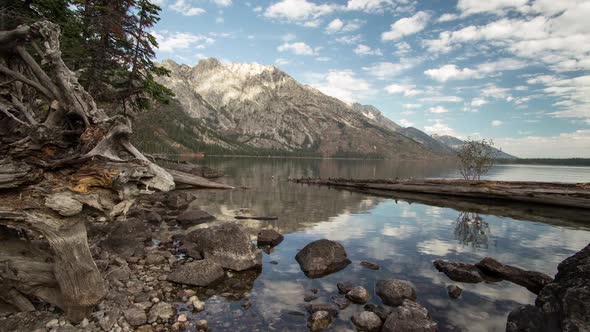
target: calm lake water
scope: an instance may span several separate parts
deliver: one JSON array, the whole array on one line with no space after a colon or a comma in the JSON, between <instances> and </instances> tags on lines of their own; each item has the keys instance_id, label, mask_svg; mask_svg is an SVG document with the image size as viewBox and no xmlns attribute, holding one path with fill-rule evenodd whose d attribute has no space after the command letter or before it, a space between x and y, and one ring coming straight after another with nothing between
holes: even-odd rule
<instances>
[{"instance_id":1,"label":"calm lake water","mask_svg":"<svg viewBox=\"0 0 590 332\"><path fill-rule=\"evenodd\" d=\"M312 288L319 288L317 303L330 302L333 296L338 296L337 282L349 280L368 289L372 295L370 303L381 304L373 291L377 279L405 279L415 284L419 303L427 308L439 325L441 331L504 331L507 314L514 308L524 304L534 303L535 295L524 288L508 282L470 284L453 282L433 267L432 262L437 259L474 263L489 255L505 263L554 275L559 262L581 249L590 241L590 223L572 222L558 212L538 217L533 210L505 209L483 205L467 205L468 211L463 211L461 199L454 199L443 204L433 203L423 200L382 198L346 191L288 183L288 177L413 178L434 178L457 177L454 165L437 162L417 163L401 163L378 161L230 158L206 158L198 163L224 170L227 175L220 181L252 189L228 191L191 191L198 197L194 204L223 220L233 221L236 214L247 210L253 215L275 215L280 219L273 221L240 221L254 234L261 228L272 228L284 234L286 239L271 252L263 254L263 270L234 278L247 278L244 293L238 296L214 295L206 300L206 310L193 318L206 318L212 330L256 331L307 331L306 324L304 295ZM298 251L310 242L322 238L340 241L353 263L343 270L319 279L309 279L303 274L294 258ZM524 180L574 182L590 182L590 167L512 166L503 165L494 168L486 178L502 180ZM336 331L355 331L349 317L363 309L362 305L352 304L341 313L330 329ZM445 287L454 283L465 289L462 297L455 300L449 298ZM379 263L381 270L369 270L358 265L363 260ZM253 306L247 310L240 308L248 300Z\"/></svg>"}]
</instances>

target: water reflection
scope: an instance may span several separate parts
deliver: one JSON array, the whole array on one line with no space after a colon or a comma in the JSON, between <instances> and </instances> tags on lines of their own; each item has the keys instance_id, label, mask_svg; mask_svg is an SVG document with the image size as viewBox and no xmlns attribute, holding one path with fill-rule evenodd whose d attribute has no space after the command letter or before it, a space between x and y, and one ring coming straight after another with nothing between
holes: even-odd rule
<instances>
[{"instance_id":1,"label":"water reflection","mask_svg":"<svg viewBox=\"0 0 590 332\"><path fill-rule=\"evenodd\" d=\"M489 239L490 229L489 224L483 220L483 218L477 213L465 212L461 212L456 220L456 224L454 233L456 238L461 244L487 248Z\"/></svg>"}]
</instances>

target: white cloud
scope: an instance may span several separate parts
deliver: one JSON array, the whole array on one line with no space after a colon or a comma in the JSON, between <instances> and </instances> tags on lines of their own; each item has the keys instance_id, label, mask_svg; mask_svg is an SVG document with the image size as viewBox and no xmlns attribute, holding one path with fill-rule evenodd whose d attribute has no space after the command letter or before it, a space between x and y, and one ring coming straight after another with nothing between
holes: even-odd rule
<instances>
[{"instance_id":1,"label":"white cloud","mask_svg":"<svg viewBox=\"0 0 590 332\"><path fill-rule=\"evenodd\" d=\"M458 9L462 11L463 16L474 14L483 13L501 13L506 10L511 9L516 9L522 7L528 3L528 0L484 0L486 1L478 0L459 0L457 6Z\"/></svg>"},{"instance_id":2,"label":"white cloud","mask_svg":"<svg viewBox=\"0 0 590 332\"><path fill-rule=\"evenodd\" d=\"M426 26L430 18L430 14L421 11L410 17L402 18L391 25L390 31L384 32L381 37L383 41L397 40L404 37L418 32L423 30Z\"/></svg>"},{"instance_id":3,"label":"white cloud","mask_svg":"<svg viewBox=\"0 0 590 332\"><path fill-rule=\"evenodd\" d=\"M362 44L360 44L353 50L355 54L363 56L368 55L373 55L382 56L383 54L381 50L377 48L378 49L373 49L369 46Z\"/></svg>"},{"instance_id":4,"label":"white cloud","mask_svg":"<svg viewBox=\"0 0 590 332\"><path fill-rule=\"evenodd\" d=\"M342 32L342 33L355 31L361 28L364 23L364 21L357 19L345 22L337 18L329 23L326 28L326 33L331 34Z\"/></svg>"},{"instance_id":5,"label":"white cloud","mask_svg":"<svg viewBox=\"0 0 590 332\"><path fill-rule=\"evenodd\" d=\"M407 59L400 59L400 63L384 62L375 63L371 66L361 68L366 71L371 75L381 80L388 79L394 77L398 75L404 71L411 68L415 65L415 62Z\"/></svg>"},{"instance_id":6,"label":"white cloud","mask_svg":"<svg viewBox=\"0 0 590 332\"><path fill-rule=\"evenodd\" d=\"M410 103L405 103L407 104L403 104L402 106L407 109L412 109L421 108L422 106L422 104Z\"/></svg>"},{"instance_id":7,"label":"white cloud","mask_svg":"<svg viewBox=\"0 0 590 332\"><path fill-rule=\"evenodd\" d=\"M403 41L396 44L397 50L393 53L401 57L406 55L411 52L412 48L407 42Z\"/></svg>"},{"instance_id":8,"label":"white cloud","mask_svg":"<svg viewBox=\"0 0 590 332\"><path fill-rule=\"evenodd\" d=\"M345 36L339 37L334 40L338 43L345 44L354 44L359 42L362 40L362 36L357 34L358 35Z\"/></svg>"},{"instance_id":9,"label":"white cloud","mask_svg":"<svg viewBox=\"0 0 590 332\"><path fill-rule=\"evenodd\" d=\"M478 107L486 104L490 102L485 99L481 98L473 98L471 101L471 106Z\"/></svg>"},{"instance_id":10,"label":"white cloud","mask_svg":"<svg viewBox=\"0 0 590 332\"><path fill-rule=\"evenodd\" d=\"M286 65L290 63L291 62L287 59L281 58L279 58L275 60L275 64L278 66Z\"/></svg>"},{"instance_id":11,"label":"white cloud","mask_svg":"<svg viewBox=\"0 0 590 332\"><path fill-rule=\"evenodd\" d=\"M414 123L406 119L401 119L397 122L403 127L410 127L414 126Z\"/></svg>"},{"instance_id":12,"label":"white cloud","mask_svg":"<svg viewBox=\"0 0 590 332\"><path fill-rule=\"evenodd\" d=\"M162 52L173 52L178 50L192 48L201 49L208 45L212 44L216 41L212 38L201 35L194 34L181 32L171 33L157 33L152 33L157 40L159 45L158 50Z\"/></svg>"},{"instance_id":13,"label":"white cloud","mask_svg":"<svg viewBox=\"0 0 590 332\"><path fill-rule=\"evenodd\" d=\"M424 126L424 131L429 134L448 135L458 137L458 136L454 129L450 127L443 121L439 119L437 119L433 125L429 126Z\"/></svg>"},{"instance_id":14,"label":"white cloud","mask_svg":"<svg viewBox=\"0 0 590 332\"><path fill-rule=\"evenodd\" d=\"M326 28L326 32L329 33L335 33L339 31L343 28L344 24L344 23L342 20L338 19L334 19L334 20L330 22Z\"/></svg>"},{"instance_id":15,"label":"white cloud","mask_svg":"<svg viewBox=\"0 0 590 332\"><path fill-rule=\"evenodd\" d=\"M277 51L280 52L291 52L297 55L317 55L317 52L311 47L305 43L303 42L299 42L289 43L287 42L277 47Z\"/></svg>"},{"instance_id":16,"label":"white cloud","mask_svg":"<svg viewBox=\"0 0 590 332\"><path fill-rule=\"evenodd\" d=\"M212 0L215 4L221 7L227 7L232 5L232 0Z\"/></svg>"},{"instance_id":17,"label":"white cloud","mask_svg":"<svg viewBox=\"0 0 590 332\"><path fill-rule=\"evenodd\" d=\"M281 35L281 39L285 42L287 42L295 40L298 37L294 34L292 33L288 33L282 36Z\"/></svg>"},{"instance_id":18,"label":"white cloud","mask_svg":"<svg viewBox=\"0 0 590 332\"><path fill-rule=\"evenodd\" d=\"M346 6L347 10L354 10L367 12L369 13L382 12L386 9L391 8L394 4L394 0L349 0Z\"/></svg>"},{"instance_id":19,"label":"white cloud","mask_svg":"<svg viewBox=\"0 0 590 332\"><path fill-rule=\"evenodd\" d=\"M193 6L192 1L190 0L177 0L171 5L170 6L171 9L185 16L194 16L202 14L206 12L205 10L199 7Z\"/></svg>"},{"instance_id":20,"label":"white cloud","mask_svg":"<svg viewBox=\"0 0 590 332\"><path fill-rule=\"evenodd\" d=\"M385 89L388 93L393 94L402 94L407 97L411 97L423 93L423 91L416 89L416 85L408 85L392 84L387 86L386 85Z\"/></svg>"},{"instance_id":21,"label":"white cloud","mask_svg":"<svg viewBox=\"0 0 590 332\"><path fill-rule=\"evenodd\" d=\"M329 57L318 57L314 59L317 61L324 62L331 61L331 58Z\"/></svg>"},{"instance_id":22,"label":"white cloud","mask_svg":"<svg viewBox=\"0 0 590 332\"><path fill-rule=\"evenodd\" d=\"M458 96L448 95L436 95L434 96L424 97L420 99L420 101L425 102L444 102L453 103L462 102L463 100L464 99Z\"/></svg>"},{"instance_id":23,"label":"white cloud","mask_svg":"<svg viewBox=\"0 0 590 332\"><path fill-rule=\"evenodd\" d=\"M308 74L309 84L327 95L334 97L349 103L356 102L374 94L374 90L369 82L356 76L355 72L351 70L331 70L326 74Z\"/></svg>"},{"instance_id":24,"label":"white cloud","mask_svg":"<svg viewBox=\"0 0 590 332\"><path fill-rule=\"evenodd\" d=\"M437 19L437 22L447 22L455 20L459 18L459 16L455 14L447 13L446 13L442 15Z\"/></svg>"},{"instance_id":25,"label":"white cloud","mask_svg":"<svg viewBox=\"0 0 590 332\"><path fill-rule=\"evenodd\" d=\"M429 110L430 113L438 114L447 113L449 112L449 110L441 106L436 106L434 107L430 107Z\"/></svg>"},{"instance_id":26,"label":"white cloud","mask_svg":"<svg viewBox=\"0 0 590 332\"><path fill-rule=\"evenodd\" d=\"M283 0L269 6L264 13L265 17L278 20L285 20L293 22L303 22L316 19L322 16L332 13L338 9L338 5L332 4L318 4L305 0Z\"/></svg>"},{"instance_id":27,"label":"white cloud","mask_svg":"<svg viewBox=\"0 0 590 332\"><path fill-rule=\"evenodd\" d=\"M544 137L532 136L520 138L498 138L494 139L495 144L500 147L505 151L525 158L538 157L565 158L590 158L590 130L587 129L583 130L579 130L569 133L562 133L558 135Z\"/></svg>"},{"instance_id":28,"label":"white cloud","mask_svg":"<svg viewBox=\"0 0 590 332\"><path fill-rule=\"evenodd\" d=\"M510 102L510 101L514 100L514 98L510 93L511 90L508 88L499 87L492 83L488 83L481 91L481 95L487 97L503 100Z\"/></svg>"},{"instance_id":29,"label":"white cloud","mask_svg":"<svg viewBox=\"0 0 590 332\"><path fill-rule=\"evenodd\" d=\"M492 126L497 127L503 125L503 121L497 120L493 120L491 123Z\"/></svg>"},{"instance_id":30,"label":"white cloud","mask_svg":"<svg viewBox=\"0 0 590 332\"><path fill-rule=\"evenodd\" d=\"M436 69L430 69L425 71L424 73L437 81L444 82L451 80L480 79L488 76L497 75L503 71L523 69L528 64L520 60L510 59L503 59L496 61L483 63L478 65L474 68L459 68L453 64L448 64Z\"/></svg>"}]
</instances>

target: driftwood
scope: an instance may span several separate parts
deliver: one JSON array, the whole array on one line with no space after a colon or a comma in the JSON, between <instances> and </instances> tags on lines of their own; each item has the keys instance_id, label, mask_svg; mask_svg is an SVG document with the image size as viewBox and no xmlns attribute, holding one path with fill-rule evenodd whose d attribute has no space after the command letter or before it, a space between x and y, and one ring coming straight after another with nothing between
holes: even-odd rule
<instances>
[{"instance_id":1,"label":"driftwood","mask_svg":"<svg viewBox=\"0 0 590 332\"><path fill-rule=\"evenodd\" d=\"M0 32L0 202L0 226L24 230L36 237L41 236L47 247L43 255L37 251L38 257L16 254L3 244L0 249L0 301L26 312L33 308L27 297L35 297L62 308L71 321L81 321L105 296L105 288L88 246L84 214L79 214L85 209L90 209L114 221L123 218L138 196L155 192L173 190L178 183L211 188L232 188L181 172L172 174L148 159L130 143L131 123L126 117L109 115L97 106L92 97L78 82L76 74L69 70L61 58L59 26L45 20L28 25L22 25L13 30ZM23 238L11 240L26 242Z\"/></svg>"},{"instance_id":2,"label":"driftwood","mask_svg":"<svg viewBox=\"0 0 590 332\"><path fill-rule=\"evenodd\" d=\"M444 196L462 197L478 199L507 201L585 209L590 209L590 183L571 184L559 183L529 182L490 181L476 180L363 180L341 179L291 179L292 182L308 184L321 185L343 188L350 188L360 190L377 190L381 192L398 192L417 193Z\"/></svg>"}]
</instances>

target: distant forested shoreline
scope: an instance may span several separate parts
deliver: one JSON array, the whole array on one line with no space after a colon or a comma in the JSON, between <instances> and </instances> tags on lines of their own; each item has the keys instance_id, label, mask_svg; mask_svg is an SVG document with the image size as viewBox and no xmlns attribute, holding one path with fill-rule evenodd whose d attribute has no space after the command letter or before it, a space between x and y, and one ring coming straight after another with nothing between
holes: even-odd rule
<instances>
[{"instance_id":1,"label":"distant forested shoreline","mask_svg":"<svg viewBox=\"0 0 590 332\"><path fill-rule=\"evenodd\" d=\"M590 166L590 158L566 158L562 159L554 158L525 158L520 159L497 159L497 164L505 164L516 165L520 164L525 165L544 165L567 166Z\"/></svg>"}]
</instances>

